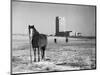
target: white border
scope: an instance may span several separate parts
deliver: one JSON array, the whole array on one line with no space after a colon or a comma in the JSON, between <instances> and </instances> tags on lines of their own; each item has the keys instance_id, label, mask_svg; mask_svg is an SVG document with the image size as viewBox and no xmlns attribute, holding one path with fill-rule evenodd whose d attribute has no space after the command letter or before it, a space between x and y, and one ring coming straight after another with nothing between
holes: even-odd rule
<instances>
[{"instance_id":1,"label":"white border","mask_svg":"<svg viewBox=\"0 0 100 75\"><path fill-rule=\"evenodd\" d=\"M0 36L1 34L0 39L0 75L9 75L10 73L10 0L0 0ZM80 75L80 74L82 75L87 74L92 75L96 75L100 74L100 48L99 46L100 42L99 44L100 39L99 39L100 37L99 32L100 28L99 30L100 26L100 13L99 15L100 11L100 6L99 2L100 0L35 0L36 1L46 2L50 2L63 3L79 4L92 5L96 5L97 7L97 14L98 12L97 17L97 31L98 29L97 38L97 70L93 70L81 71L77 71L63 72L43 73L38 73L41 75L53 75L51 74L58 75L67 75L65 74L70 75L76 75L74 74ZM28 0L29 1L34 1L34 0ZM27 75L31 75L33 74L29 74Z\"/></svg>"}]
</instances>

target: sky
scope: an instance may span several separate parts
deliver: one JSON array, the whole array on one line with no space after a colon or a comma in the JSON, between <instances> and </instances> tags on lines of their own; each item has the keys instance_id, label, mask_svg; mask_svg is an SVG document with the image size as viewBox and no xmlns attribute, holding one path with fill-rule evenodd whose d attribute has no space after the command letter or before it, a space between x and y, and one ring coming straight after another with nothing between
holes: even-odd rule
<instances>
[{"instance_id":1,"label":"sky","mask_svg":"<svg viewBox=\"0 0 100 75\"><path fill-rule=\"evenodd\" d=\"M83 36L95 36L95 6L89 6L73 5L65 4L67 5L57 4L49 4L43 3L27 2L13 1L12 4L12 33L15 34L28 34L28 25L34 25L37 30L41 33L46 34L55 34L55 20L56 16L58 16L62 17L64 21L63 24L60 25L60 31L72 31L71 35L72 34L76 33L74 32L78 32L82 33Z\"/></svg>"}]
</instances>

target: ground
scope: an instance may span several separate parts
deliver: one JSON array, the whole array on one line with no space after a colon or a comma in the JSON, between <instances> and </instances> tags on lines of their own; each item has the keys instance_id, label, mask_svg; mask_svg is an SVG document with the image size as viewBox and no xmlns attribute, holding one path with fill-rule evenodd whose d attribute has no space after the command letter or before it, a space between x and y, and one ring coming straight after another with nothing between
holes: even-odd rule
<instances>
[{"instance_id":1,"label":"ground","mask_svg":"<svg viewBox=\"0 0 100 75\"><path fill-rule=\"evenodd\" d=\"M91 69L95 69L96 65L95 67L95 39L89 39L73 38L68 38L69 40L66 44L65 39L64 37L48 37L48 44L46 50L45 56L45 60L41 60L41 62L34 62L33 60L31 64L30 61L30 48L28 36L20 35L13 35L12 40L12 72L15 73L22 73L39 72L43 72L56 71L73 70ZM54 42L54 38L58 39L57 40L57 44L55 43ZM32 58L34 58L34 54L32 49Z\"/></svg>"}]
</instances>

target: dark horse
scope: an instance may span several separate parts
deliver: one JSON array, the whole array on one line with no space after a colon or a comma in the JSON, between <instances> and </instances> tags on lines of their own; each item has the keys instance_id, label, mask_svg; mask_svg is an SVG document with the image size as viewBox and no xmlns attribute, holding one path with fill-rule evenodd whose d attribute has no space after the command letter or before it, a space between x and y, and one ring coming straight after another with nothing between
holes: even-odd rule
<instances>
[{"instance_id":1,"label":"dark horse","mask_svg":"<svg viewBox=\"0 0 100 75\"><path fill-rule=\"evenodd\" d=\"M45 51L47 44L47 36L45 34L41 34L35 29L34 25L30 26L29 24L29 37L31 33L31 28L32 30L32 40L31 40L33 51L34 49L34 62L36 62L36 50L38 53L38 60L39 62L41 58L44 59L45 55Z\"/></svg>"}]
</instances>

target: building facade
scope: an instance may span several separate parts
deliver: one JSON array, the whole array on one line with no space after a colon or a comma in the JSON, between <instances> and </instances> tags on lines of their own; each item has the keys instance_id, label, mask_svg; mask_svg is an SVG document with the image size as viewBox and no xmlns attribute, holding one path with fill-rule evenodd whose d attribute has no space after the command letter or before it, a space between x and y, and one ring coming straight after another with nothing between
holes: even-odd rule
<instances>
[{"instance_id":1,"label":"building facade","mask_svg":"<svg viewBox=\"0 0 100 75\"><path fill-rule=\"evenodd\" d=\"M56 25L55 29L56 27L55 31L55 33L56 31L55 36L63 36L67 37L70 36L70 32L73 32L71 31L59 31L59 26L60 28L59 24L60 26L60 19L58 15L56 18L56 22L54 23L56 23L55 27Z\"/></svg>"}]
</instances>

